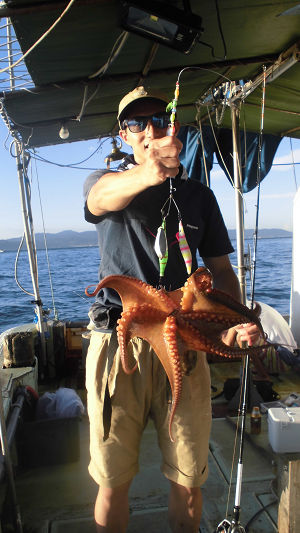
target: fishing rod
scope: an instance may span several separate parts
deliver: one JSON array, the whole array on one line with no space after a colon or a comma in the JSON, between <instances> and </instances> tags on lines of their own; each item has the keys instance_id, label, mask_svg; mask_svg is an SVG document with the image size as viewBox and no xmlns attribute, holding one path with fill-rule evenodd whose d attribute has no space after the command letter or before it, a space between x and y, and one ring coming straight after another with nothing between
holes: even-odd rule
<instances>
[{"instance_id":1,"label":"fishing rod","mask_svg":"<svg viewBox=\"0 0 300 533\"><path fill-rule=\"evenodd\" d=\"M242 479L243 467L243 458L245 435L245 426L247 410L250 375L250 358L248 353L245 358L241 382L241 390L242 398L241 407L237 415L241 417L241 427L239 453L237 468L237 475L235 496L232 521L230 521L226 518L218 525L214 533L245 533L245 528L240 524L241 498ZM263 70L262 103L261 108L261 119L259 137L258 156L257 179L257 185L258 189L257 196L257 206L255 228L255 247L253 261L253 271L251 289L251 309L254 309L254 290L255 286L256 258L258 227L259 199L260 195L261 169L261 162L262 140L264 120L265 93L266 79L266 69L264 65ZM240 173L240 161L237 161L238 165L238 172L236 176L240 186L241 186ZM233 128L233 140L235 145L236 139L235 135L237 132L237 128ZM234 150L234 158L239 159L239 152ZM246 298L242 290L242 298Z\"/></svg>"}]
</instances>

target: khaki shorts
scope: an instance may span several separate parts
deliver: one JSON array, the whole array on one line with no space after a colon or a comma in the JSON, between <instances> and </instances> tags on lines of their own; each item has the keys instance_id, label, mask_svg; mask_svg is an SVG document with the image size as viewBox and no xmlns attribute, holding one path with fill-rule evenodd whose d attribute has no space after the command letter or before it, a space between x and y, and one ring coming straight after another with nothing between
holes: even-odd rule
<instances>
[{"instance_id":1,"label":"khaki shorts","mask_svg":"<svg viewBox=\"0 0 300 533\"><path fill-rule=\"evenodd\" d=\"M196 487L203 484L208 474L207 458L211 421L211 402L210 373L205 353L198 352L196 364L190 375L183 377L182 392L172 425L172 432L175 442L171 442L169 435L169 415L170 405L167 401L167 381L165 372L157 356L147 342L139 338L132 339L128 346L128 353L138 360L138 367L132 375L125 374L120 361L119 350L117 350L108 380L112 409L110 434L107 440L103 441L103 403L107 378L107 350L111 334L93 331L88 352L86 366L86 381L90 427L90 445L91 461L89 465L89 473L100 486L113 488L131 480L139 470L139 450L141 438L149 417L153 419L158 435L158 442L162 455L161 470L168 479L187 487Z\"/></svg>"}]
</instances>

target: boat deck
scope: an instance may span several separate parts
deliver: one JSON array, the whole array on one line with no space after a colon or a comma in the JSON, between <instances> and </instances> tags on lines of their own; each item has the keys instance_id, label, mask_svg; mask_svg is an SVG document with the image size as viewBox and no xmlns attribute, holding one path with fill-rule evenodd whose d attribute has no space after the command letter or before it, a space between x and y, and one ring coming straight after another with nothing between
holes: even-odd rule
<instances>
[{"instance_id":1,"label":"boat deck","mask_svg":"<svg viewBox=\"0 0 300 533\"><path fill-rule=\"evenodd\" d=\"M17 493L25 533L29 531L40 533L90 533L95 531L93 519L93 506L98 487L88 475L87 468L89 458L88 445L88 421L85 417L80 423L80 460L73 463L48 467L37 467L20 471L17 480ZM241 520L244 526L252 520L255 514L267 506L249 526L248 532L277 532L277 501L273 487L276 477L272 463L273 455L266 442L267 426L264 418L261 435L247 436L244 450L245 462L243 479ZM151 422L146 429L142 443L141 451L140 472L133 481L130 491L130 508L131 512L128 533L149 532L168 532L167 513L168 482L162 475L159 468L160 453L156 443L156 434ZM234 422L221 418L213 420L209 459L210 475L203 488L204 505L201 532L213 532L219 523L225 518L232 459L232 451L235 435ZM229 520L233 505L235 483L233 482L229 506Z\"/></svg>"},{"instance_id":2,"label":"boat deck","mask_svg":"<svg viewBox=\"0 0 300 533\"><path fill-rule=\"evenodd\" d=\"M19 465L16 470L16 491L22 519L24 533L94 533L93 509L98 487L89 475L87 468L89 460L89 421L85 415L78 423L80 452L77 460L68 463L37 466L29 468ZM201 524L201 533L213 533L221 521L226 517L230 522L234 505L236 470L236 457L232 473L232 461L234 444L237 439L237 454L240 440L236 436L236 418L226 416L226 403L219 393L223 386L229 366L212 365L212 382L218 400L213 400L213 408L214 416L210 441L209 464L210 474L203 488L203 514ZM267 416L262 415L262 432L258 435L251 435L249 429L249 417L247 417L245 438L243 479L241 505L241 523L248 533L271 533L277 531L277 515L278 509L276 465L278 456L272 452L268 439ZM143 529L143 533L168 533L169 529L167 519L168 482L160 472L160 452L156 442L156 432L150 421L144 433L141 446L140 463L140 472L133 481L130 491L130 518L128 533L139 533ZM300 376L290 373L285 375L285 379L274 383L274 388L279 391L279 384L283 395L299 389ZM239 362L234 373L231 365L230 376L238 375ZM86 392L81 389L80 394L84 402ZM2 526L2 533L12 531ZM72 386L71 382L63 385ZM229 488L232 477L230 493Z\"/></svg>"}]
</instances>

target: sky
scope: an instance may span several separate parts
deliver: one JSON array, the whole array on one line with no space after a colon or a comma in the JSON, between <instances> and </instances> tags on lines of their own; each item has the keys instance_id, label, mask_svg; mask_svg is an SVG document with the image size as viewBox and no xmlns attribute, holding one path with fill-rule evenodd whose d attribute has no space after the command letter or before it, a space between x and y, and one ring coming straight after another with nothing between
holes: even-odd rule
<instances>
[{"instance_id":1,"label":"sky","mask_svg":"<svg viewBox=\"0 0 300 533\"><path fill-rule=\"evenodd\" d=\"M75 164L91 156L89 160L82 164L80 169L61 167L52 164L41 162L34 163L29 174L31 182L32 207L35 232L56 233L65 230L81 231L93 230L93 226L83 220L83 198L82 191L85 178L96 168L105 168L104 158L111 152L111 139L106 139L96 154L92 155L99 146L99 139L37 149L37 155L51 161L62 165ZM259 220L259 228L279 228L292 231L292 221L293 199L300 182L300 164L293 165L287 163L300 163L300 140L292 139L292 152L289 138L284 138L280 144L275 157L273 167L261 184ZM0 180L2 194L0 216L0 239L19 237L23 234L23 224L20 203L20 196L15 158L10 155L11 138L7 136L6 126L0 121L0 153L1 163ZM228 229L235 229L234 191L220 167L216 163L211 173L211 186L217 198ZM245 215L245 228L253 229L255 224L257 195L256 190L244 195ZM124 143L121 150L128 151Z\"/></svg>"}]
</instances>

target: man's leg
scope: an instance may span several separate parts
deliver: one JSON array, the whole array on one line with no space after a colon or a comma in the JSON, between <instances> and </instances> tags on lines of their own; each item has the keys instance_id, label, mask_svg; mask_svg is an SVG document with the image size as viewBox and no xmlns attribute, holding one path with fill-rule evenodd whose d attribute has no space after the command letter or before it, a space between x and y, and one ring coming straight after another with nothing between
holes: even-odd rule
<instances>
[{"instance_id":1,"label":"man's leg","mask_svg":"<svg viewBox=\"0 0 300 533\"><path fill-rule=\"evenodd\" d=\"M97 533L125 533L127 529L129 518L129 513L128 492L131 482L130 481L118 487L112 489L112 488L99 487L99 489L95 505L95 519L97 526Z\"/></svg>"},{"instance_id":2,"label":"man's leg","mask_svg":"<svg viewBox=\"0 0 300 533\"><path fill-rule=\"evenodd\" d=\"M198 533L201 518L202 508L202 496L200 487L188 488L171 481L171 485L169 499L169 522L172 533Z\"/></svg>"}]
</instances>

